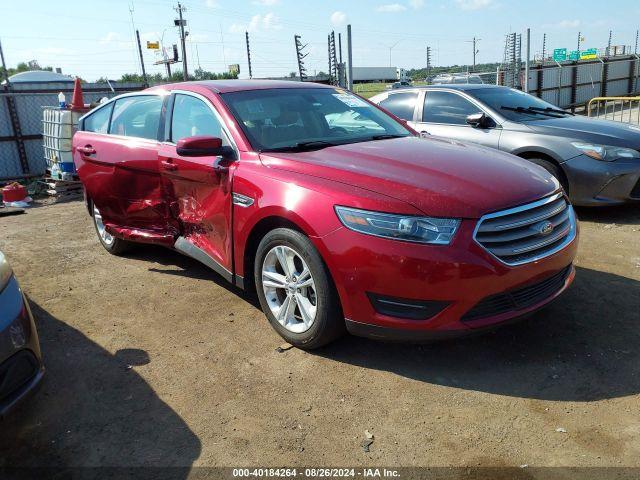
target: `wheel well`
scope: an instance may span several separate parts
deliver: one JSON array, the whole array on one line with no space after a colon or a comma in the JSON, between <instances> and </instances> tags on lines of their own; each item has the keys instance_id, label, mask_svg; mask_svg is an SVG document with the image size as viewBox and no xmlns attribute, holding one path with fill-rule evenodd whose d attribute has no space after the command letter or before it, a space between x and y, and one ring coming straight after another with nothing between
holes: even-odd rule
<instances>
[{"instance_id":1,"label":"wheel well","mask_svg":"<svg viewBox=\"0 0 640 480\"><path fill-rule=\"evenodd\" d=\"M291 221L285 218L276 216L272 216L261 219L253 228L250 233L245 246L244 255L244 288L248 291L255 291L254 272L254 267L255 257L259 243L266 234L270 231L277 228L289 228L304 234L300 227Z\"/></svg>"},{"instance_id":2,"label":"wheel well","mask_svg":"<svg viewBox=\"0 0 640 480\"><path fill-rule=\"evenodd\" d=\"M557 167L558 170L562 178L559 179L561 184L567 193L569 192L568 180L564 171L557 160L549 155L544 153L532 151L521 152L516 155L524 159L530 160L533 159L539 159L547 161Z\"/></svg>"}]
</instances>

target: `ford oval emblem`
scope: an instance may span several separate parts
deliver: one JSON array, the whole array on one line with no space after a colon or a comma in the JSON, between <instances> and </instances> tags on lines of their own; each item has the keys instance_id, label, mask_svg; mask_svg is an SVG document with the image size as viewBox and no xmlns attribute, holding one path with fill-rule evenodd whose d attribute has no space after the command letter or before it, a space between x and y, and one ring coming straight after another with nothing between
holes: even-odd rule
<instances>
[{"instance_id":1,"label":"ford oval emblem","mask_svg":"<svg viewBox=\"0 0 640 480\"><path fill-rule=\"evenodd\" d=\"M544 221L539 223L536 227L536 229L540 235L545 236L546 236L552 233L554 229L554 227L552 223L548 221Z\"/></svg>"}]
</instances>

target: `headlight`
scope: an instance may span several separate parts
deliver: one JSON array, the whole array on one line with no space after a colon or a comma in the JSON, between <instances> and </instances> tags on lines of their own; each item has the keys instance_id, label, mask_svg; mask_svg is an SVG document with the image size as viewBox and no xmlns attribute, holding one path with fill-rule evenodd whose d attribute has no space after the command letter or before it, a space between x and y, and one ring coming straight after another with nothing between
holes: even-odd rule
<instances>
[{"instance_id":1,"label":"headlight","mask_svg":"<svg viewBox=\"0 0 640 480\"><path fill-rule=\"evenodd\" d=\"M611 162L623 158L625 159L630 158L640 158L640 152L633 149L612 146L592 144L579 142L572 142L572 145L586 155L598 160Z\"/></svg>"},{"instance_id":2,"label":"headlight","mask_svg":"<svg viewBox=\"0 0 640 480\"><path fill-rule=\"evenodd\" d=\"M0 251L0 292L5 287L12 275L12 270L3 253Z\"/></svg>"},{"instance_id":3,"label":"headlight","mask_svg":"<svg viewBox=\"0 0 640 480\"><path fill-rule=\"evenodd\" d=\"M392 239L429 244L446 245L450 243L460 223L459 219L453 219L422 217L406 215L400 215L362 210L344 207L336 206L336 212L342 223L349 229L365 234Z\"/></svg>"}]
</instances>

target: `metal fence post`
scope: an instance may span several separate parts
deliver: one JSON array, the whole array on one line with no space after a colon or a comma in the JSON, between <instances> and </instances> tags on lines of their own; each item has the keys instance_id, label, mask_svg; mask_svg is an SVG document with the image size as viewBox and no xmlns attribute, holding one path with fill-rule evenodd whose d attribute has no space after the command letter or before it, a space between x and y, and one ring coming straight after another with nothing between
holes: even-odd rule
<instances>
[{"instance_id":1,"label":"metal fence post","mask_svg":"<svg viewBox=\"0 0 640 480\"><path fill-rule=\"evenodd\" d=\"M559 70L558 70L557 91L557 101L556 106L560 106L561 95L562 79L562 66L558 61L554 60L554 61L558 66Z\"/></svg>"}]
</instances>

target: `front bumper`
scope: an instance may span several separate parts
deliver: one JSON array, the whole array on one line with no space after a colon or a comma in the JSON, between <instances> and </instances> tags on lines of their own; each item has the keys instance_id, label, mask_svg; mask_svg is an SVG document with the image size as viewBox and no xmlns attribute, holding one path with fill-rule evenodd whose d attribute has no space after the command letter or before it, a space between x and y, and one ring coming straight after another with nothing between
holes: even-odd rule
<instances>
[{"instance_id":1,"label":"front bumper","mask_svg":"<svg viewBox=\"0 0 640 480\"><path fill-rule=\"evenodd\" d=\"M588 206L601 205L614 205L632 202L640 200L640 160L618 160L611 162L599 161L585 155L580 155L562 164L563 171L567 177L569 185L569 194L571 201L574 205Z\"/></svg>"},{"instance_id":2,"label":"front bumper","mask_svg":"<svg viewBox=\"0 0 640 480\"><path fill-rule=\"evenodd\" d=\"M575 273L572 263L577 251L578 235L560 251L536 261L516 266L509 266L499 261L472 239L476 220L463 220L452 244L447 246L420 245L364 235L342 228L320 239L316 239L316 244L327 262L339 294L348 330L359 335L410 340L420 340L465 335L519 318L540 308L561 294L572 283ZM520 290L542 283L566 270L559 286L545 296L523 306L471 319L463 318L485 299L507 292ZM388 297L413 301L438 302L444 306L437 314L425 319L400 318L382 314L374 307L370 299L371 293Z\"/></svg>"},{"instance_id":3,"label":"front bumper","mask_svg":"<svg viewBox=\"0 0 640 480\"><path fill-rule=\"evenodd\" d=\"M44 374L44 370L37 332L32 314L27 301L14 276L0 294L0 419L7 415L10 411L35 391L40 384Z\"/></svg>"}]
</instances>

